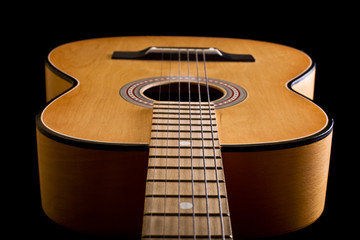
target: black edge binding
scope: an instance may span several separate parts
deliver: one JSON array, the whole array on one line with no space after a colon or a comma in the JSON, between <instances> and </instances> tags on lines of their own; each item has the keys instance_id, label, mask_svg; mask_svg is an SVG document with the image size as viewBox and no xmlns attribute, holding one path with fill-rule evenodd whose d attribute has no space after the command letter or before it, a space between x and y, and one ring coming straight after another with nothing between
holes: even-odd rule
<instances>
[{"instance_id":1,"label":"black edge binding","mask_svg":"<svg viewBox=\"0 0 360 240\"><path fill-rule=\"evenodd\" d=\"M221 152L245 152L264 151L291 148L307 145L318 141L328 136L332 131L334 123L333 119L326 110L322 109L326 114L329 120L327 126L320 132L308 137L295 140L273 143L254 144L226 145L221 146ZM129 144L105 142L90 141L64 136L53 131L44 126L40 118L41 117L41 113L36 116L36 125L40 132L46 136L56 141L70 145L86 148L109 150L126 151L149 151L149 146L145 144ZM78 84L77 80L57 69L46 59L46 66L54 73L65 80L74 84L67 92L74 88ZM287 84L288 88L295 93L313 102L312 100L301 94L293 90L291 86L298 82L299 82L314 70L315 70L315 63L313 62L310 68L301 75L291 81ZM63 94L61 94L50 101L49 104Z\"/></svg>"}]
</instances>

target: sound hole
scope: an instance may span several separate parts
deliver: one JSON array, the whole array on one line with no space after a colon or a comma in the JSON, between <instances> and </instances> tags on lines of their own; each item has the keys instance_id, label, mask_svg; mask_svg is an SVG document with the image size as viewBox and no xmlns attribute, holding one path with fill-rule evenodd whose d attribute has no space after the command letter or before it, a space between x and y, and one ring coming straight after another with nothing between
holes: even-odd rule
<instances>
[{"instance_id":1,"label":"sound hole","mask_svg":"<svg viewBox=\"0 0 360 240\"><path fill-rule=\"evenodd\" d=\"M154 100L159 101L172 101L189 102L189 91L190 93L190 102L199 102L201 99L201 102L208 102L207 90L206 85L200 84L200 100L199 97L198 83L190 83L190 90L187 82L180 82L180 87L178 82L174 83L169 83L161 85L154 86L147 89L142 93L147 97ZM224 92L216 88L209 85L209 89L210 101L214 101L219 99L224 96ZM179 97L179 86L180 88L180 100Z\"/></svg>"}]
</instances>

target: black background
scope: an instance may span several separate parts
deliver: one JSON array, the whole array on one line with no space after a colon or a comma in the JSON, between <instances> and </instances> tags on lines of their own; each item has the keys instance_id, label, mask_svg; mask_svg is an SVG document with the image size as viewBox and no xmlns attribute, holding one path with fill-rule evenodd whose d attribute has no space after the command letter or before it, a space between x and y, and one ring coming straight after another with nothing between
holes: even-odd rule
<instances>
[{"instance_id":1,"label":"black background","mask_svg":"<svg viewBox=\"0 0 360 240\"><path fill-rule=\"evenodd\" d=\"M39 239L61 239L72 237L79 239L98 239L62 228L47 218L41 208L37 164L35 132L35 115L45 106L44 83L44 61L49 51L60 44L78 40L98 37L144 35L178 35L228 37L252 39L274 42L294 47L304 51L311 56L317 65L315 96L315 102L328 111L335 120L334 135L326 204L324 213L314 224L302 230L270 239L305 239L332 237L345 238L356 232L358 212L355 203L357 184L355 171L357 158L351 151L356 150L357 131L356 116L358 105L356 93L358 74L356 74L358 57L356 15L350 12L357 6L345 5L322 5L314 6L314 3L294 2L284 5L279 5L258 3L246 5L242 2L233 1L225 4L205 2L196 6L192 3L157 3L137 2L125 5L120 2L112 5L74 6L75 3L58 2L54 4L12 6L9 10L9 18L3 19L2 55L4 60L2 65L3 79L3 125L7 134L3 148L5 164L3 168L5 209L5 229L14 237L35 237Z\"/></svg>"}]
</instances>

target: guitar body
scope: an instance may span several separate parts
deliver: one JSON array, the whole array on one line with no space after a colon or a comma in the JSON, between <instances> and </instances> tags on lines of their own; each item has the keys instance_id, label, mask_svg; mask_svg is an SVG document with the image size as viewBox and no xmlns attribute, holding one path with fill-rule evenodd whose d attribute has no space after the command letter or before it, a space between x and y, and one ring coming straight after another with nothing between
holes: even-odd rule
<instances>
[{"instance_id":1,"label":"guitar body","mask_svg":"<svg viewBox=\"0 0 360 240\"><path fill-rule=\"evenodd\" d=\"M252 55L255 62L211 61L206 62L206 73L202 69L199 75L221 80L219 86L214 83L214 88L225 94L221 84L228 83L239 87L242 100L228 105L215 104L219 142L222 155L232 230L234 238L271 236L297 230L313 223L321 214L324 208L329 164L333 121L324 111L311 101L314 91L315 68L313 62L305 53L289 47L265 42L235 39L182 37L121 37L80 41L63 45L55 49L49 54L46 66L46 96L49 103L37 118L37 136L40 182L43 209L48 216L58 224L77 231L104 236L116 236L141 237L144 202L152 127L153 109L132 102L121 95L121 89L132 83L161 76L196 76L196 62L136 59L112 59L113 51L136 52L153 46L160 47L216 48L227 53ZM141 89L138 94L144 95Z\"/></svg>"}]
</instances>

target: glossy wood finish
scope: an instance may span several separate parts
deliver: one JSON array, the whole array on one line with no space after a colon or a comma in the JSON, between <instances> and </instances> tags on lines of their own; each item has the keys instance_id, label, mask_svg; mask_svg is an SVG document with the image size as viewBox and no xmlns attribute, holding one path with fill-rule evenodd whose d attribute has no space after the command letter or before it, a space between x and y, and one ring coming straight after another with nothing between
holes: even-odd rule
<instances>
[{"instance_id":1,"label":"glossy wood finish","mask_svg":"<svg viewBox=\"0 0 360 240\"><path fill-rule=\"evenodd\" d=\"M144 198L149 150L137 151L131 146L151 146L152 110L129 103L120 97L119 90L124 84L143 78L178 73L178 65L173 62L143 61L111 60L112 51L137 51L152 46L170 46L215 47L226 52L242 54L251 54L256 58L256 63L207 63L208 76L236 83L246 89L248 96L243 103L227 108L216 110L217 124L220 148L239 146L234 152L222 152L234 238L274 235L296 230L310 224L320 216L324 206L331 145L331 134L318 138L320 131L331 132L330 120L324 111L309 100L293 92L288 86L291 81L297 79L292 87L309 98L313 97L315 72L310 58L302 52L292 48L264 42L234 39L179 37L122 37L89 40L66 44L55 49L50 53L46 73L46 88L48 101L70 87L69 80L73 80L77 85L51 102L43 111L38 122L38 150L42 203L45 213L56 222L69 228L92 234L122 236L140 236L144 205ZM191 75L196 75L196 67L194 62L190 63ZM186 75L187 64L181 63L182 74ZM272 149L261 148L264 146L279 146ZM285 144L290 141L296 141L292 146ZM169 141L170 145L176 146L177 142ZM250 149L245 146L259 144ZM200 75L205 74L200 68Z\"/></svg>"},{"instance_id":2,"label":"glossy wood finish","mask_svg":"<svg viewBox=\"0 0 360 240\"><path fill-rule=\"evenodd\" d=\"M77 231L98 235L131 237L136 236L140 238L147 167L148 151L114 151L82 148L61 143L51 139L37 131L39 171L42 206L45 212L52 220L61 225Z\"/></svg>"},{"instance_id":3,"label":"glossy wood finish","mask_svg":"<svg viewBox=\"0 0 360 240\"><path fill-rule=\"evenodd\" d=\"M161 102L161 104L155 103L154 108L149 156L148 172L146 185L143 227L143 239L153 238L157 236L171 237L181 239L205 237L225 239L231 239L232 235L229 210L218 135L215 112L213 103L195 103ZM179 126L168 124L171 118L175 118ZM199 126L192 125L195 121L200 122Z\"/></svg>"},{"instance_id":4,"label":"glossy wood finish","mask_svg":"<svg viewBox=\"0 0 360 240\"><path fill-rule=\"evenodd\" d=\"M269 151L247 152L223 152L224 168L226 178L234 236L251 237L259 237L270 236L297 230L312 224L323 212L325 201L332 135L331 134L322 140L311 144L299 147Z\"/></svg>"},{"instance_id":5,"label":"glossy wood finish","mask_svg":"<svg viewBox=\"0 0 360 240\"><path fill-rule=\"evenodd\" d=\"M46 97L46 101L48 102L55 98L69 89L73 86L74 82L70 80L66 80L61 77L53 72L51 70L49 67L45 67L45 83Z\"/></svg>"},{"instance_id":6,"label":"glossy wood finish","mask_svg":"<svg viewBox=\"0 0 360 240\"><path fill-rule=\"evenodd\" d=\"M326 114L319 108L308 100L300 97L287 88L286 84L303 73L311 67L311 59L302 52L288 47L262 42L232 39L205 38L159 37L130 37L126 38L110 38L81 41L64 45L53 50L49 56L49 62L59 70L69 75L80 82L76 88L51 103L42 114L42 121L48 128L61 134L77 138L95 141L125 143L140 143L149 144L152 111L129 103L119 96L119 91L122 86L129 82L148 77L163 75L178 75L178 69L177 62L171 64L158 61L111 60L111 54L116 50L134 51L144 49L150 46L191 46L195 47L212 46L227 52L251 54L256 58L256 63L212 62L207 63L208 76L236 83L244 88L249 94L245 101L235 106L217 111L220 136L222 140L222 145L231 144L242 144L276 142L297 139L314 134L327 126L328 120ZM196 65L192 62L190 67L191 75L196 75ZM181 68L185 76L187 67L184 62ZM203 75L203 67L200 65L200 74Z\"/></svg>"}]
</instances>

